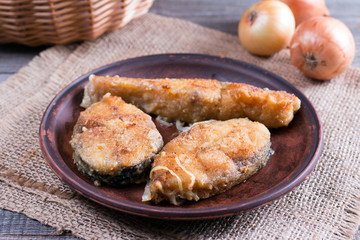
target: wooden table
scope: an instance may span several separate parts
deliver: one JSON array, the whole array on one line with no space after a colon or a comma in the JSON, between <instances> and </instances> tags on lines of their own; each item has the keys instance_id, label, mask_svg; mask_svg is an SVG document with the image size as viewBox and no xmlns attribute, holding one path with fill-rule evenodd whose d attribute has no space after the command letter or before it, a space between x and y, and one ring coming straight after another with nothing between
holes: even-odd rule
<instances>
[{"instance_id":1,"label":"wooden table","mask_svg":"<svg viewBox=\"0 0 360 240\"><path fill-rule=\"evenodd\" d=\"M199 24L208 27L233 34L237 34L237 28L238 22L245 10L250 6L259 0L195 0L155 0L154 4L150 12L162 15L185 19ZM0 209L0 239L36 239L40 238L51 239L77 239L70 233L59 234L52 228L29 218L24 215ZM17 72L20 68L24 66L36 55L46 48L44 47L31 48L17 45L8 44L10 45L0 45L0 81L4 81L10 76ZM344 22L350 28L354 35L356 43L357 49L360 49L360 0L325 0L332 16ZM360 67L360 54L356 54L355 58L352 65L356 67ZM360 240L360 230L355 237L356 240Z\"/></svg>"}]
</instances>

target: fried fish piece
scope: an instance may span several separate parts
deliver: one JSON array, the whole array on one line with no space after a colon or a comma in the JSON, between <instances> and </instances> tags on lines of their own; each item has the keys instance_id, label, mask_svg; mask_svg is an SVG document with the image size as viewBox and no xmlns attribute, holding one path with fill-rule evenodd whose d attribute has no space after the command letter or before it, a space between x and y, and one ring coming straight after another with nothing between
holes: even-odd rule
<instances>
[{"instance_id":1,"label":"fried fish piece","mask_svg":"<svg viewBox=\"0 0 360 240\"><path fill-rule=\"evenodd\" d=\"M99 101L103 95L109 92L113 95L122 97L125 102L133 104L147 113L166 117L170 120L181 120L190 123L212 119L221 120L226 120L234 118L247 117L252 120L261 122L268 127L274 128L286 126L291 122L295 114L299 109L301 104L300 99L293 95L282 91L273 91L266 89L262 89L249 85L241 83L220 82L220 81L208 79L143 79L119 77L120 76L108 77L91 75L89 78L90 82L86 87L84 97L82 103L82 107L88 107L93 103Z\"/></svg>"},{"instance_id":2,"label":"fried fish piece","mask_svg":"<svg viewBox=\"0 0 360 240\"><path fill-rule=\"evenodd\" d=\"M146 181L151 167L151 163L155 154L160 151L163 145L163 140L154 123L152 122L151 117L133 105L125 103L120 97L110 96L105 95L101 101L92 105L81 113L74 128L72 138L70 142L73 149L74 160L80 172L90 178L97 184L104 183L115 186L131 183L136 183Z\"/></svg>"},{"instance_id":3,"label":"fried fish piece","mask_svg":"<svg viewBox=\"0 0 360 240\"><path fill-rule=\"evenodd\" d=\"M188 131L182 133L165 145L161 152L155 157L150 174L150 180L147 184L142 199L145 201L152 201L156 203L163 201L168 201L175 205L179 205L184 199L197 201L225 191L238 184L246 180L264 166L272 153L269 130L261 123L251 121L245 118L222 121L211 121L194 124Z\"/></svg>"}]
</instances>

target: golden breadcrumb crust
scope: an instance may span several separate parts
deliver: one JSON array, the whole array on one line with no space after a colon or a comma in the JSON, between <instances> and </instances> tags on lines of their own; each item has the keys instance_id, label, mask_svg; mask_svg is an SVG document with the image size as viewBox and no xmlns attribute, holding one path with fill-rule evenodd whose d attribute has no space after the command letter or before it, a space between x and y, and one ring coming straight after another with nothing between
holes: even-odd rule
<instances>
[{"instance_id":1,"label":"golden breadcrumb crust","mask_svg":"<svg viewBox=\"0 0 360 240\"><path fill-rule=\"evenodd\" d=\"M301 102L296 96L282 91L273 91L266 89L262 89L249 85L241 83L220 82L220 81L208 79L143 79L119 77L120 76L107 77L91 75L89 84L86 87L84 96L82 106L87 107L101 99L103 95L109 92L113 95L121 97L125 102L133 104L147 113L166 117L170 120L181 120L190 123L212 119L225 120L234 118L247 117L252 120L261 122L268 127L274 128L286 126L292 121L295 113L299 110Z\"/></svg>"}]
</instances>

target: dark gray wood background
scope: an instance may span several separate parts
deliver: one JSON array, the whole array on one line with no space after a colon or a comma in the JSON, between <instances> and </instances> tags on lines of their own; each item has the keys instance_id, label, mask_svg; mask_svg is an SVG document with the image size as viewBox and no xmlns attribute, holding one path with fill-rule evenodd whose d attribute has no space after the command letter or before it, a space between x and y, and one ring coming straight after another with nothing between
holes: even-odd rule
<instances>
[{"instance_id":1,"label":"dark gray wood background","mask_svg":"<svg viewBox=\"0 0 360 240\"><path fill-rule=\"evenodd\" d=\"M242 15L247 8L260 0L159 0L155 0L154 4L150 10L152 13L179 18L191 21L207 27L217 29L221 31L233 34L237 34L237 25ZM44 225L23 215L0 209L0 239L76 239L71 233L57 233L53 228ZM10 44L6 45L0 45L0 82L5 80L10 76L17 72L20 68L24 66L36 55L46 48L40 47L33 48ZM332 16L342 21L350 28L354 35L357 49L360 49L360 0L325 0ZM352 65L356 67L360 67L360 54L356 54L355 58ZM353 239L360 240L360 230Z\"/></svg>"}]
</instances>

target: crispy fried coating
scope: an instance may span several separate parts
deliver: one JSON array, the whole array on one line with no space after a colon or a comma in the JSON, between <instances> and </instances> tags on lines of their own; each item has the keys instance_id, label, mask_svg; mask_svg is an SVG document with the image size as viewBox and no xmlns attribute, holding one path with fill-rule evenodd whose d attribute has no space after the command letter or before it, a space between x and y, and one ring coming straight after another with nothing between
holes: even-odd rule
<instances>
[{"instance_id":1,"label":"crispy fried coating","mask_svg":"<svg viewBox=\"0 0 360 240\"><path fill-rule=\"evenodd\" d=\"M263 124L243 118L224 121L214 121L198 123L194 124L189 131L183 133L166 144L160 153L155 157L150 175L150 180L145 188L143 196L143 201L152 201L156 203L163 201L168 201L174 205L178 205L184 200L193 200L198 201L199 199L206 198L225 191L247 179L265 165L269 157L272 153L270 139L270 132Z\"/></svg>"},{"instance_id":2,"label":"crispy fried coating","mask_svg":"<svg viewBox=\"0 0 360 240\"><path fill-rule=\"evenodd\" d=\"M163 140L154 123L152 122L151 117L133 105L125 103L120 97L110 96L105 96L101 101L94 104L81 113L75 126L71 141L71 145L74 151L74 159L77 166L81 172L95 181L100 182L104 182L111 185L118 185L144 181L147 179L153 156L163 147Z\"/></svg>"},{"instance_id":3,"label":"crispy fried coating","mask_svg":"<svg viewBox=\"0 0 360 240\"><path fill-rule=\"evenodd\" d=\"M220 81L208 79L143 79L119 77L120 76L108 77L91 75L89 84L86 87L84 97L82 103L82 107L87 107L101 99L103 95L109 92L113 95L121 97L125 102L133 104L147 113L166 117L170 120L181 120L190 123L212 119L221 120L225 120L234 118L247 117L252 120L258 121L271 128L276 128L288 125L292 120L295 113L299 110L301 102L296 96L282 91L273 91L266 89L262 89L249 85L241 83L220 82Z\"/></svg>"}]
</instances>

